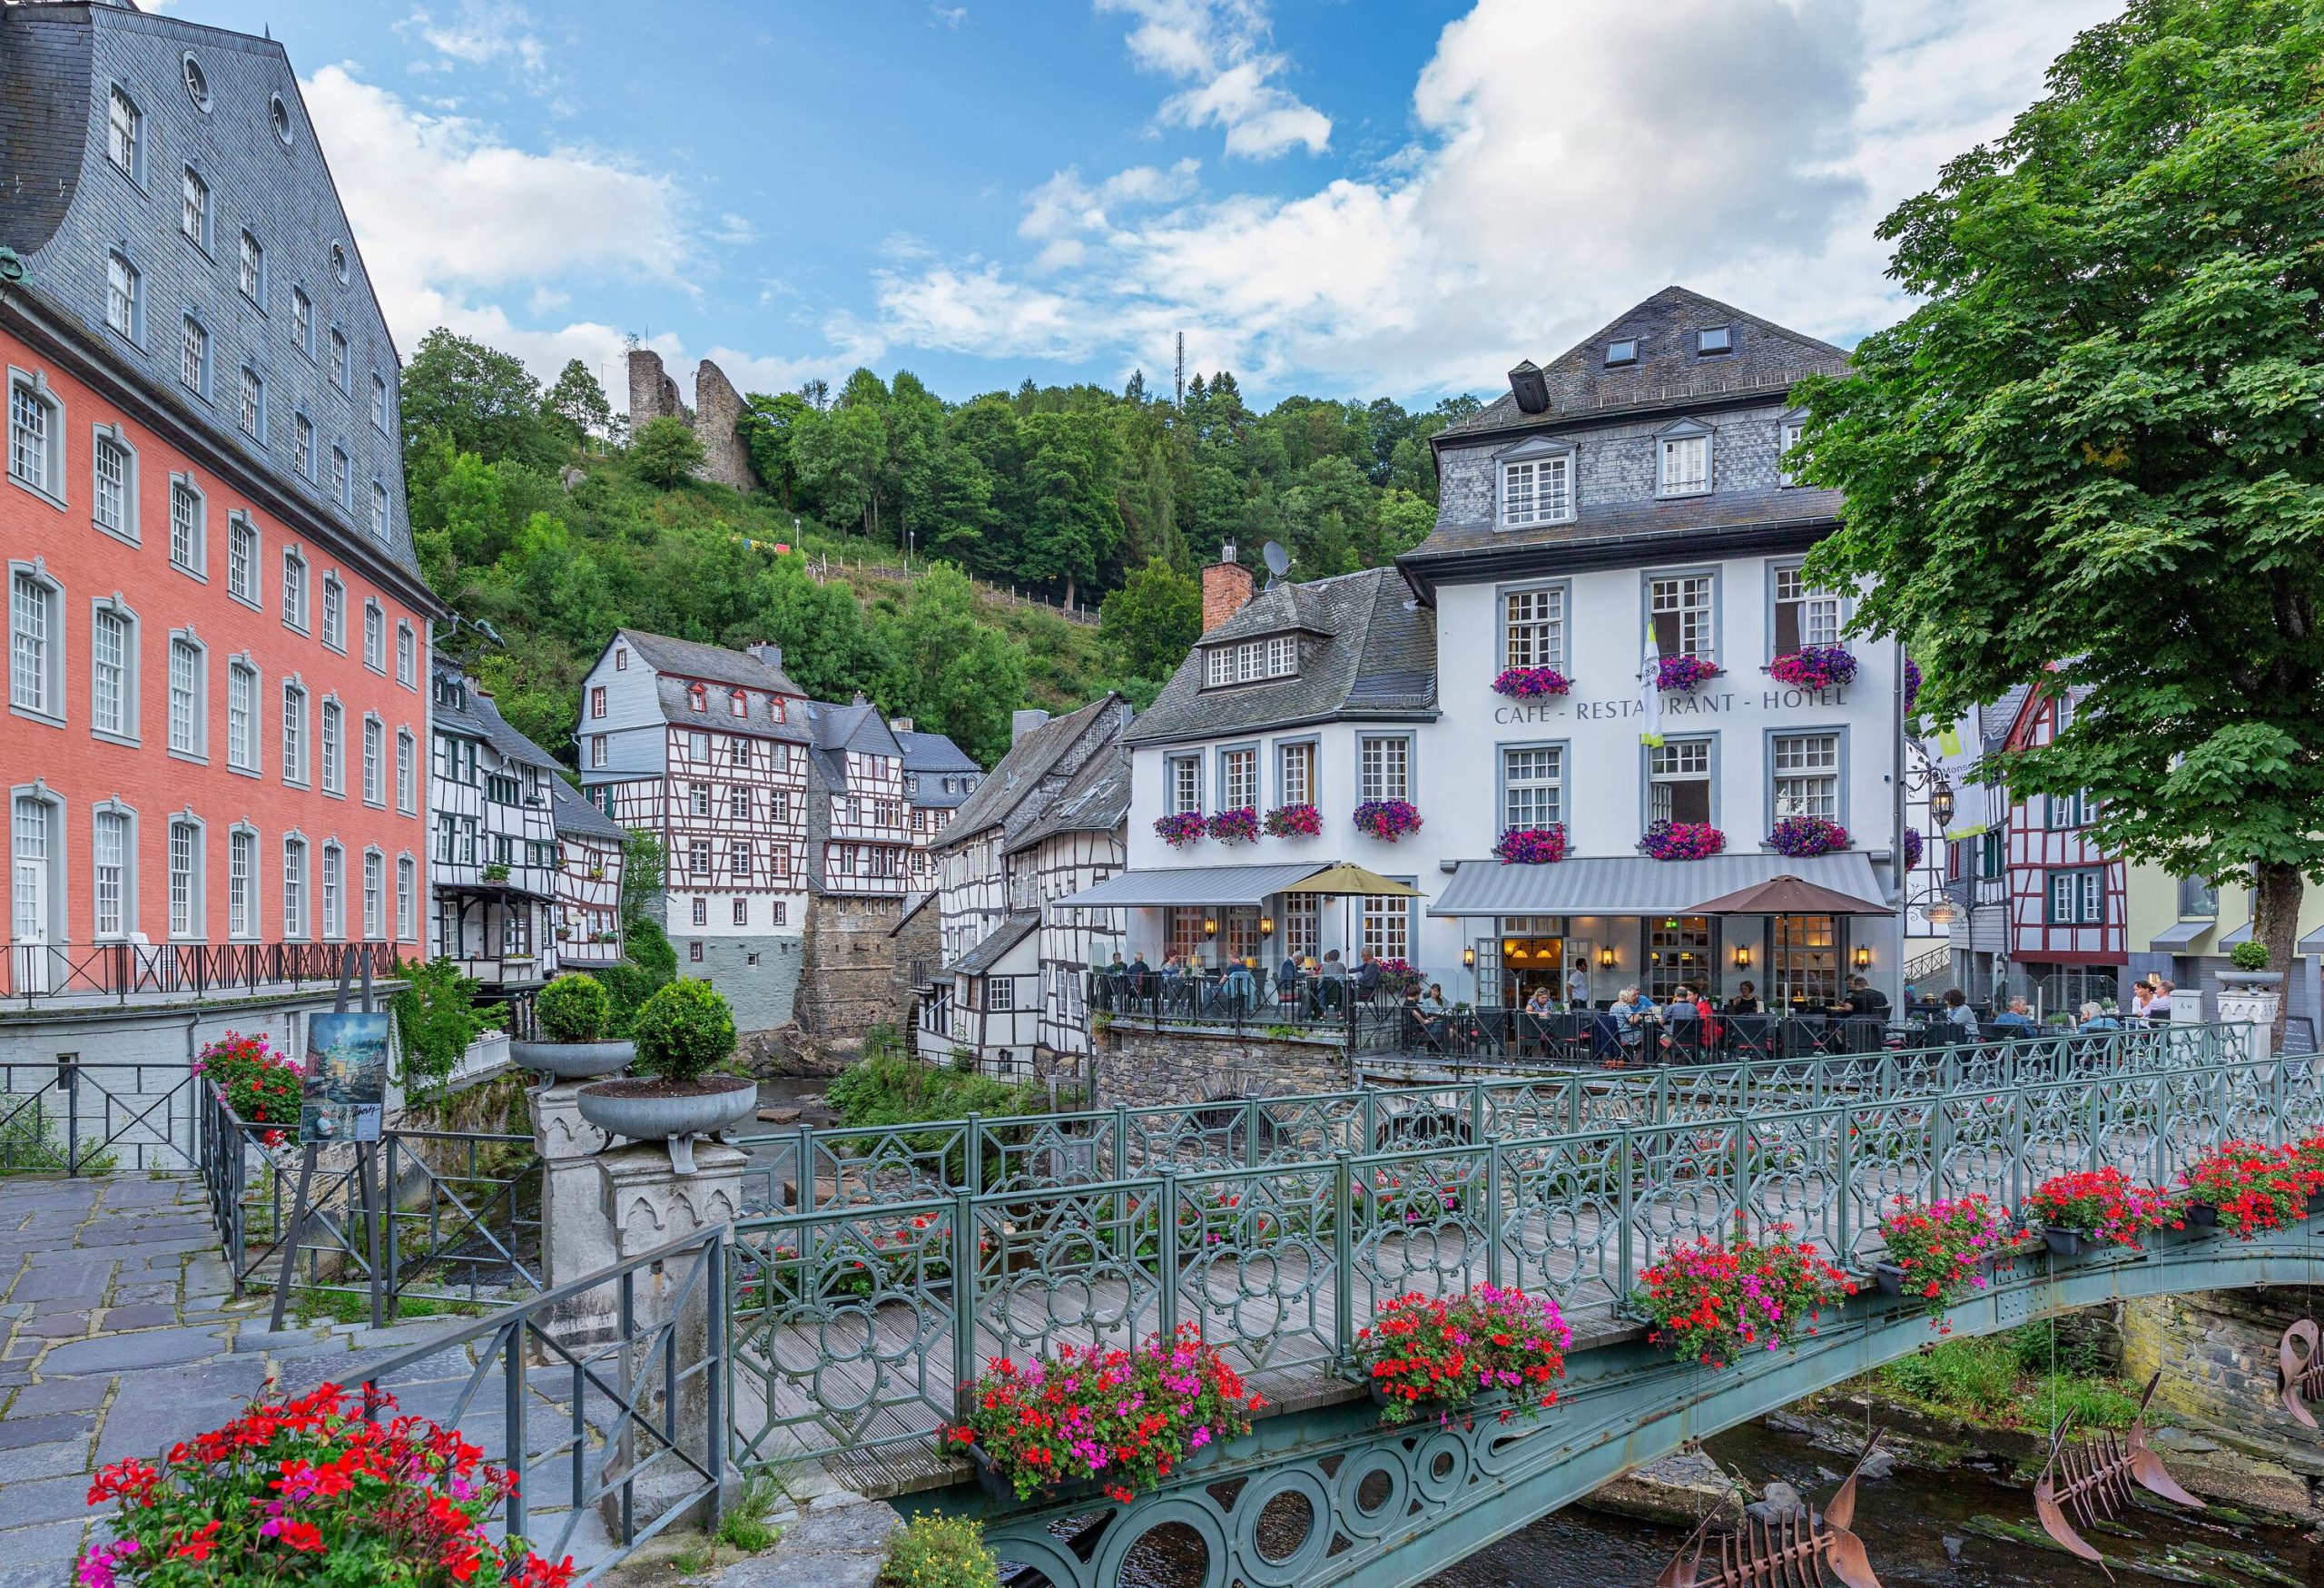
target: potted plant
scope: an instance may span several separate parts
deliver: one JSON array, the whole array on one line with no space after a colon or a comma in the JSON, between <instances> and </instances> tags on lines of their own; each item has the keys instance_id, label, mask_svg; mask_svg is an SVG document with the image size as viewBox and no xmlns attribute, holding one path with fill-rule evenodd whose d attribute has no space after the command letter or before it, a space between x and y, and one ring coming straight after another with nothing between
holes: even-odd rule
<instances>
[{"instance_id":1,"label":"potted plant","mask_svg":"<svg viewBox=\"0 0 2324 1588\"><path fill-rule=\"evenodd\" d=\"M1259 818L1255 807L1245 806L1220 811L1210 817L1207 828L1210 836L1223 843L1255 843L1259 835Z\"/></svg>"},{"instance_id":2,"label":"potted plant","mask_svg":"<svg viewBox=\"0 0 2324 1588\"><path fill-rule=\"evenodd\" d=\"M2306 1196L2305 1211L2311 1216L2324 1211L2324 1132L2318 1132L2303 1138L2286 1151L2300 1179Z\"/></svg>"},{"instance_id":3,"label":"potted plant","mask_svg":"<svg viewBox=\"0 0 2324 1588\"><path fill-rule=\"evenodd\" d=\"M725 999L706 981L684 978L664 984L646 1000L634 1019L633 1034L642 1077L596 1080L582 1087L576 1100L582 1117L609 1134L636 1140L666 1140L674 1170L682 1176L694 1173L692 1145L695 1137L715 1133L751 1115L756 1105L756 1083L750 1077L710 1073L734 1052L736 1032Z\"/></svg>"},{"instance_id":4,"label":"potted plant","mask_svg":"<svg viewBox=\"0 0 2324 1588\"><path fill-rule=\"evenodd\" d=\"M1249 1414L1265 1405L1191 1323L1167 1338L1157 1336L1137 1349L1060 1346L1053 1358L991 1359L973 1387L968 1421L947 1429L946 1449L969 1455L986 1491L1000 1502L1044 1500L1097 1488L1119 1502L1157 1485L1196 1453L1249 1431Z\"/></svg>"},{"instance_id":5,"label":"potted plant","mask_svg":"<svg viewBox=\"0 0 2324 1588\"><path fill-rule=\"evenodd\" d=\"M2054 1177L2043 1182L2029 1196L2022 1210L2028 1220L2039 1226L2051 1252L2070 1257L2106 1244L2141 1248L2141 1234L2166 1227L2183 1228L2184 1220L2172 1213L2168 1198L2157 1189L2139 1184L2119 1169L2111 1167Z\"/></svg>"},{"instance_id":6,"label":"potted plant","mask_svg":"<svg viewBox=\"0 0 2324 1588\"><path fill-rule=\"evenodd\" d=\"M507 863L487 863L482 869L482 880L488 882L506 882L510 874L510 867Z\"/></svg>"},{"instance_id":7,"label":"potted plant","mask_svg":"<svg viewBox=\"0 0 2324 1588\"><path fill-rule=\"evenodd\" d=\"M2232 969L2220 972L2219 979L2223 986L2244 988L2275 987L2281 984L2284 979L2283 972L2270 969L2270 956L2267 945L2255 940L2247 940L2233 946L2228 956Z\"/></svg>"},{"instance_id":8,"label":"potted plant","mask_svg":"<svg viewBox=\"0 0 2324 1588\"><path fill-rule=\"evenodd\" d=\"M1776 680L1806 689L1823 689L1841 686L1852 681L1857 670L1857 661L1845 646L1803 646L1799 650L1777 656L1767 670Z\"/></svg>"},{"instance_id":9,"label":"potted plant","mask_svg":"<svg viewBox=\"0 0 2324 1588\"><path fill-rule=\"evenodd\" d=\"M1720 1244L1705 1236L1672 1250L1661 1263L1644 1268L1631 1303L1651 1321L1650 1341L1669 1347L1678 1358L1717 1368L1735 1360L1748 1348L1774 1352L1814 1333L1822 1312L1856 1293L1856 1284L1812 1247L1786 1240L1790 1225L1769 1226L1768 1242L1754 1242L1739 1233L1736 1240Z\"/></svg>"},{"instance_id":10,"label":"potted plant","mask_svg":"<svg viewBox=\"0 0 2324 1588\"><path fill-rule=\"evenodd\" d=\"M1311 804L1290 804L1268 810L1264 819L1264 829L1268 835L1280 838L1319 836L1321 830L1320 812Z\"/></svg>"},{"instance_id":11,"label":"potted plant","mask_svg":"<svg viewBox=\"0 0 2324 1588\"><path fill-rule=\"evenodd\" d=\"M1353 814L1354 824L1362 832L1383 842L1394 843L1402 837L1421 828L1423 820L1415 806L1402 799L1366 801L1357 805Z\"/></svg>"},{"instance_id":12,"label":"potted plant","mask_svg":"<svg viewBox=\"0 0 2324 1588\"><path fill-rule=\"evenodd\" d=\"M1663 820L1651 823L1641 836L1638 848L1651 858L1663 861L1681 861L1703 859L1723 853L1727 843L1720 829L1707 823L1683 823Z\"/></svg>"},{"instance_id":13,"label":"potted plant","mask_svg":"<svg viewBox=\"0 0 2324 1588\"><path fill-rule=\"evenodd\" d=\"M1662 692L1684 692L1691 690L1709 679L1721 675L1723 670L1718 665L1703 658L1689 655L1679 654L1659 658L1656 687Z\"/></svg>"},{"instance_id":14,"label":"potted plant","mask_svg":"<svg viewBox=\"0 0 2324 1588\"><path fill-rule=\"evenodd\" d=\"M1882 1292L1894 1296L1909 1296L1922 1301L1940 1333L1950 1332L1945 1322L1947 1308L1963 1292L1984 1287L1992 1262L2006 1245L2003 1217L1982 1194L1922 1203L1900 1195L1880 1227L1888 1257L1876 1265L1876 1278Z\"/></svg>"},{"instance_id":15,"label":"potted plant","mask_svg":"<svg viewBox=\"0 0 2324 1588\"><path fill-rule=\"evenodd\" d=\"M238 1120L257 1127L261 1146L275 1147L285 1139L286 1129L299 1121L303 1100L303 1070L293 1060L271 1050L262 1037L245 1037L231 1030L221 1039L205 1045L192 1066L193 1072L203 1076L223 1096Z\"/></svg>"},{"instance_id":16,"label":"potted plant","mask_svg":"<svg viewBox=\"0 0 2324 1588\"><path fill-rule=\"evenodd\" d=\"M88 1489L88 1504L116 1503L118 1510L79 1559L74 1580L82 1588L137 1588L143 1584L379 1583L425 1588L506 1583L510 1588L566 1588L577 1575L570 1556L554 1564L531 1553L521 1538L498 1536L494 1518L517 1476L483 1463L478 1447L421 1416L395 1416L393 1397L383 1397L368 1418L360 1397L328 1384L300 1398L255 1401L228 1425L173 1445L164 1456L121 1460L97 1472Z\"/></svg>"},{"instance_id":17,"label":"potted plant","mask_svg":"<svg viewBox=\"0 0 2324 1588\"><path fill-rule=\"evenodd\" d=\"M635 1058L635 1044L629 1041L605 1041L614 1013L610 992L594 977L582 972L559 975L542 989L536 998L536 1018L543 1041L511 1042L511 1058L516 1064L557 1080L590 1079L619 1073Z\"/></svg>"},{"instance_id":18,"label":"potted plant","mask_svg":"<svg viewBox=\"0 0 2324 1588\"><path fill-rule=\"evenodd\" d=\"M2281 1228L2305 1214L2312 1187L2324 1181L2324 1174L2305 1167L2298 1149L2274 1149L2251 1141L2231 1140L2199 1156L2182 1173L2184 1217L2191 1225L2224 1228L2248 1242L2262 1231Z\"/></svg>"},{"instance_id":19,"label":"potted plant","mask_svg":"<svg viewBox=\"0 0 2324 1588\"><path fill-rule=\"evenodd\" d=\"M1423 1408L1443 1417L1484 1396L1508 1396L1501 1419L1534 1415L1555 1403L1572 1334L1553 1300L1515 1289L1480 1286L1452 1300L1408 1293L1384 1305L1357 1336L1358 1357L1374 1401L1383 1407L1383 1422L1393 1425L1410 1421Z\"/></svg>"}]
</instances>

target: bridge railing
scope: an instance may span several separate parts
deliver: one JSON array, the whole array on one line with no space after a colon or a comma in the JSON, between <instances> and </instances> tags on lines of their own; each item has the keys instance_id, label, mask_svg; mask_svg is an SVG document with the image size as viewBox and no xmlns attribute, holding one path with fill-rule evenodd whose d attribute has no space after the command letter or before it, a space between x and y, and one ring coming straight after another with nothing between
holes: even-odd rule
<instances>
[{"instance_id":1,"label":"bridge railing","mask_svg":"<svg viewBox=\"0 0 2324 1588\"><path fill-rule=\"evenodd\" d=\"M1107 1109L1025 1117L975 1117L900 1127L801 1129L737 1138L753 1158L743 1192L753 1211L801 1212L949 1195L1107 1182L1171 1167L1184 1172L1306 1160L1343 1150L1360 1154L1452 1139L1472 1140L1776 1111L1846 1099L1930 1097L1987 1090L2035 1079L2068 1079L2231 1060L2249 1051L2245 1028L2190 1023L2099 1033L2031 1036L1998 1041L1788 1058L1738 1056L1640 1070L1545 1071L1408 1087L1212 1100L1190 1104Z\"/></svg>"},{"instance_id":2,"label":"bridge railing","mask_svg":"<svg viewBox=\"0 0 2324 1588\"><path fill-rule=\"evenodd\" d=\"M1120 1345L1192 1321L1250 1373L1275 1376L1275 1397L1352 1360L1359 1332L1381 1304L1405 1293L1450 1294L1489 1281L1553 1296L1578 1323L1622 1317L1645 1269L1689 1241L1787 1228L1840 1260L1861 1263L1878 1247L1878 1218L1895 1201L1981 1192L2013 1208L2047 1176L2111 1164L2166 1185L2199 1151L2231 1137L2280 1140L2324 1127L2324 1095L2307 1060L2226 1056L2191 1063L2037 1074L1941 1090L1802 1099L1787 1110L1603 1121L1530 1133L1504 1118L1462 1134L1256 1163L1152 1168L1087 1181L1004 1185L752 1218L734 1227L734 1396L738 1454L748 1462L917 1447L922 1461L983 1359L1047 1353L1061 1343Z\"/></svg>"}]
</instances>

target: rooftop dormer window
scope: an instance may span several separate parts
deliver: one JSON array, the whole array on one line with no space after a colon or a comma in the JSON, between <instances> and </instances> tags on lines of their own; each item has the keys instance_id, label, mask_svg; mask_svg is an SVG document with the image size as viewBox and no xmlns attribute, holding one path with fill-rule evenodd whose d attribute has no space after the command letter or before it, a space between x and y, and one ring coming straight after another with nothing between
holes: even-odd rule
<instances>
[{"instance_id":1,"label":"rooftop dormer window","mask_svg":"<svg viewBox=\"0 0 2324 1588\"><path fill-rule=\"evenodd\" d=\"M1697 332L1697 351L1699 356L1708 358L1731 354L1734 345L1731 326L1703 328Z\"/></svg>"},{"instance_id":2,"label":"rooftop dormer window","mask_svg":"<svg viewBox=\"0 0 2324 1588\"><path fill-rule=\"evenodd\" d=\"M1214 646L1206 655L1206 689L1291 676L1297 673L1298 644L1295 635L1279 635L1263 638Z\"/></svg>"},{"instance_id":3,"label":"rooftop dormer window","mask_svg":"<svg viewBox=\"0 0 2324 1588\"><path fill-rule=\"evenodd\" d=\"M1639 340L1635 337L1611 340L1607 346L1604 361L1605 367L1613 368L1633 366L1639 362Z\"/></svg>"},{"instance_id":4,"label":"rooftop dormer window","mask_svg":"<svg viewBox=\"0 0 2324 1588\"><path fill-rule=\"evenodd\" d=\"M730 715L738 718L748 718L748 695L746 691L736 689L730 694Z\"/></svg>"},{"instance_id":5,"label":"rooftop dormer window","mask_svg":"<svg viewBox=\"0 0 2324 1588\"><path fill-rule=\"evenodd\" d=\"M120 86L113 85L109 94L107 149L109 159L122 172L134 179L141 175L142 133L142 113L134 102Z\"/></svg>"},{"instance_id":6,"label":"rooftop dormer window","mask_svg":"<svg viewBox=\"0 0 2324 1588\"><path fill-rule=\"evenodd\" d=\"M701 684L689 685L688 698L689 709L695 714L706 713L706 691Z\"/></svg>"},{"instance_id":7,"label":"rooftop dormer window","mask_svg":"<svg viewBox=\"0 0 2324 1588\"><path fill-rule=\"evenodd\" d=\"M1545 442L1534 441L1503 457L1501 468L1501 507L1498 527L1506 529L1571 521L1573 516L1573 454L1568 450L1552 450Z\"/></svg>"},{"instance_id":8,"label":"rooftop dormer window","mask_svg":"<svg viewBox=\"0 0 2324 1588\"><path fill-rule=\"evenodd\" d=\"M1693 420L1684 420L1663 430L1659 439L1658 495L1667 498L1708 493L1713 485L1712 433L1709 427Z\"/></svg>"}]
</instances>

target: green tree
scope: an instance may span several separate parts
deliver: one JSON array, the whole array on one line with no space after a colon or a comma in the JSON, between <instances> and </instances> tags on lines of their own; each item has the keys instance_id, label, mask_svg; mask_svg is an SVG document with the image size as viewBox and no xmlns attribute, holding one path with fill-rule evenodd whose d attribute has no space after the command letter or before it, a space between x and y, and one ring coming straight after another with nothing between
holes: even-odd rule
<instances>
[{"instance_id":1,"label":"green tree","mask_svg":"<svg viewBox=\"0 0 2324 1588\"><path fill-rule=\"evenodd\" d=\"M1900 324L1861 343L1853 377L1806 383L1807 477L1848 494L1845 527L1815 553L1810 574L1827 583L1869 580L1857 628L1905 638L1925 674L1921 710L1939 718L2024 681L2089 693L2055 744L2007 757L2012 793L2091 793L2098 801L2093 836L2107 850L2194 876L2253 881L2259 940L2290 966L2303 886L2324 873L2324 15L2305 0L2135 0L2121 17L2083 33L2051 69L2048 92L1996 143L1971 150L1883 222L1896 279L1925 303Z\"/></svg>"},{"instance_id":2,"label":"green tree","mask_svg":"<svg viewBox=\"0 0 2324 1588\"><path fill-rule=\"evenodd\" d=\"M409 487L409 509L423 571L433 587L449 600L459 596L469 570L497 558L507 544L508 529L500 476L475 451L456 451L450 439L439 436L428 446Z\"/></svg>"},{"instance_id":3,"label":"green tree","mask_svg":"<svg viewBox=\"0 0 2324 1588\"><path fill-rule=\"evenodd\" d=\"M807 410L796 416L790 428L790 454L799 486L826 521L872 533L887 449L886 426L876 409L861 405Z\"/></svg>"},{"instance_id":4,"label":"green tree","mask_svg":"<svg viewBox=\"0 0 2324 1588\"><path fill-rule=\"evenodd\" d=\"M810 576L804 557L795 553L774 557L752 578L749 592L748 632L731 636L738 641L764 637L783 647L784 671L803 689L821 698L843 700L880 675L883 657L864 625L861 606L844 583L818 583Z\"/></svg>"},{"instance_id":5,"label":"green tree","mask_svg":"<svg viewBox=\"0 0 2324 1588\"><path fill-rule=\"evenodd\" d=\"M589 439L605 436L611 428L612 414L608 399L597 379L579 358L569 360L543 399L546 411L566 428L569 443L578 449Z\"/></svg>"},{"instance_id":6,"label":"green tree","mask_svg":"<svg viewBox=\"0 0 2324 1588\"><path fill-rule=\"evenodd\" d=\"M756 475L787 508L795 505L798 479L792 448L792 426L802 414L813 411L805 398L793 392L771 396L753 394L746 398L746 408L737 425Z\"/></svg>"},{"instance_id":7,"label":"green tree","mask_svg":"<svg viewBox=\"0 0 2324 1588\"><path fill-rule=\"evenodd\" d=\"M402 376L401 408L408 469L434 438L448 438L457 449L478 453L488 462L507 458L544 468L554 467L565 450L545 415L539 386L517 358L438 327L424 335Z\"/></svg>"},{"instance_id":8,"label":"green tree","mask_svg":"<svg viewBox=\"0 0 2324 1588\"><path fill-rule=\"evenodd\" d=\"M1109 656L1136 677L1167 678L1201 633L1202 607L1200 584L1157 558L1128 575L1121 587L1107 595L1100 608L1099 640Z\"/></svg>"},{"instance_id":9,"label":"green tree","mask_svg":"<svg viewBox=\"0 0 2324 1588\"><path fill-rule=\"evenodd\" d=\"M687 479L704 459L705 449L686 421L675 416L661 416L650 420L635 434L630 449L631 464L641 478L667 490Z\"/></svg>"},{"instance_id":10,"label":"green tree","mask_svg":"<svg viewBox=\"0 0 2324 1588\"><path fill-rule=\"evenodd\" d=\"M913 716L922 730L949 734L965 751L990 765L1009 748L1011 711L1023 694L1026 663L1023 649L997 631L979 614L970 580L958 570L941 564L931 567L915 581L901 615L883 627L892 670L891 686L879 692L891 710Z\"/></svg>"}]
</instances>

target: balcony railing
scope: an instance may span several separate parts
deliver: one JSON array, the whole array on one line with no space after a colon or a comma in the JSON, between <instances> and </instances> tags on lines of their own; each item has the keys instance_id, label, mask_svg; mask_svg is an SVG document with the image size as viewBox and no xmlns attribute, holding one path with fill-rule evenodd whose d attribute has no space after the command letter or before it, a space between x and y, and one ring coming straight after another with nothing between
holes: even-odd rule
<instances>
[{"instance_id":1,"label":"balcony railing","mask_svg":"<svg viewBox=\"0 0 2324 1588\"><path fill-rule=\"evenodd\" d=\"M69 945L11 944L0 962L6 979L0 998L25 1008L211 999L338 981L343 970L359 981L368 962L375 981L400 973L408 946L380 942L312 942L197 943L111 942Z\"/></svg>"}]
</instances>

